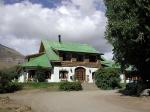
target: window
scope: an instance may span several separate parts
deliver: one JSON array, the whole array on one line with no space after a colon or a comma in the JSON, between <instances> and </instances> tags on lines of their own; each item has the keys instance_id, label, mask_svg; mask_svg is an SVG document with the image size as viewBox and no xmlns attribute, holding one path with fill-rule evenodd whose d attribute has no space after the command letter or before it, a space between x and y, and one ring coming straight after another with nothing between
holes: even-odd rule
<instances>
[{"instance_id":1,"label":"window","mask_svg":"<svg viewBox=\"0 0 150 112\"><path fill-rule=\"evenodd\" d=\"M59 79L67 79L68 73L68 71L59 71Z\"/></svg>"},{"instance_id":2,"label":"window","mask_svg":"<svg viewBox=\"0 0 150 112\"><path fill-rule=\"evenodd\" d=\"M65 53L61 56L63 56L63 61L71 61L71 54L67 53Z\"/></svg>"},{"instance_id":3,"label":"window","mask_svg":"<svg viewBox=\"0 0 150 112\"><path fill-rule=\"evenodd\" d=\"M27 72L29 73L28 76L28 80L31 81L32 81L35 76L36 71L35 70L31 70Z\"/></svg>"},{"instance_id":4,"label":"window","mask_svg":"<svg viewBox=\"0 0 150 112\"><path fill-rule=\"evenodd\" d=\"M50 72L45 72L46 74L46 79L51 79L51 72L49 71Z\"/></svg>"},{"instance_id":5,"label":"window","mask_svg":"<svg viewBox=\"0 0 150 112\"><path fill-rule=\"evenodd\" d=\"M77 55L77 61L79 62L83 62L84 60L84 56L82 55Z\"/></svg>"},{"instance_id":6,"label":"window","mask_svg":"<svg viewBox=\"0 0 150 112\"><path fill-rule=\"evenodd\" d=\"M89 62L96 62L97 60L96 56L89 56Z\"/></svg>"},{"instance_id":7,"label":"window","mask_svg":"<svg viewBox=\"0 0 150 112\"><path fill-rule=\"evenodd\" d=\"M93 72L92 75L92 79L95 79L95 72Z\"/></svg>"}]
</instances>

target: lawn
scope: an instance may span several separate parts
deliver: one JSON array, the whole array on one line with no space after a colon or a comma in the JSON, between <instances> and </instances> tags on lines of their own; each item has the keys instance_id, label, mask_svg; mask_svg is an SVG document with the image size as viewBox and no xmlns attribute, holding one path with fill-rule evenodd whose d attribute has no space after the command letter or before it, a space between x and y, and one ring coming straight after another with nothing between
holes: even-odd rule
<instances>
[{"instance_id":1,"label":"lawn","mask_svg":"<svg viewBox=\"0 0 150 112\"><path fill-rule=\"evenodd\" d=\"M41 89L54 90L58 90L59 86L59 83L52 83L42 82L36 83L38 82L30 82L26 83L23 83L23 89L29 90L32 89Z\"/></svg>"}]
</instances>

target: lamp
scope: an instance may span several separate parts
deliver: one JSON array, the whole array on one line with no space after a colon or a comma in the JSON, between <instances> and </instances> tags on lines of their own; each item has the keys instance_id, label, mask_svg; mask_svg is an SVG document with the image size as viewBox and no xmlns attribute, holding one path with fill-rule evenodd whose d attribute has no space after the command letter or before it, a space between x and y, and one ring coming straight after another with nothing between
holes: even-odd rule
<instances>
[{"instance_id":1,"label":"lamp","mask_svg":"<svg viewBox=\"0 0 150 112\"><path fill-rule=\"evenodd\" d=\"M70 68L70 72L72 73L72 68Z\"/></svg>"},{"instance_id":2,"label":"lamp","mask_svg":"<svg viewBox=\"0 0 150 112\"><path fill-rule=\"evenodd\" d=\"M91 73L91 69L89 69L89 73Z\"/></svg>"}]
</instances>

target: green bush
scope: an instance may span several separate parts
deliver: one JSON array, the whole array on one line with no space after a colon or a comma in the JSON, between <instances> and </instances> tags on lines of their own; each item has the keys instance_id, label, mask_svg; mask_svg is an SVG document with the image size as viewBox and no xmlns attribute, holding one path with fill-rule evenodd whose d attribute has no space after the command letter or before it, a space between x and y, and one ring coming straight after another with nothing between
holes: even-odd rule
<instances>
[{"instance_id":1,"label":"green bush","mask_svg":"<svg viewBox=\"0 0 150 112\"><path fill-rule=\"evenodd\" d=\"M97 87L105 90L110 89L120 88L120 78L119 71L117 69L109 68L102 68L104 69L99 69L95 74L95 80L96 78L95 84L96 82Z\"/></svg>"},{"instance_id":2,"label":"green bush","mask_svg":"<svg viewBox=\"0 0 150 112\"><path fill-rule=\"evenodd\" d=\"M65 91L77 91L82 90L82 86L80 82L74 82L62 81L64 82L60 82L59 89Z\"/></svg>"},{"instance_id":3,"label":"green bush","mask_svg":"<svg viewBox=\"0 0 150 112\"><path fill-rule=\"evenodd\" d=\"M125 95L136 95L137 93L137 83L135 82L131 83L129 83L127 84L125 89L124 92Z\"/></svg>"},{"instance_id":4,"label":"green bush","mask_svg":"<svg viewBox=\"0 0 150 112\"><path fill-rule=\"evenodd\" d=\"M148 84L143 82L144 81L134 81L136 82L129 83L125 86L127 87L122 91L123 94L133 96L140 96L140 95L143 90L148 88Z\"/></svg>"},{"instance_id":5,"label":"green bush","mask_svg":"<svg viewBox=\"0 0 150 112\"><path fill-rule=\"evenodd\" d=\"M22 89L22 85L17 83L12 82L12 81L15 77L17 75L12 75L13 73L7 71L3 72L5 71L0 71L0 93L8 93L16 91Z\"/></svg>"},{"instance_id":6,"label":"green bush","mask_svg":"<svg viewBox=\"0 0 150 112\"><path fill-rule=\"evenodd\" d=\"M0 93L11 93L22 89L22 84L10 82L11 83L9 83L3 87L1 88L0 86Z\"/></svg>"}]
</instances>

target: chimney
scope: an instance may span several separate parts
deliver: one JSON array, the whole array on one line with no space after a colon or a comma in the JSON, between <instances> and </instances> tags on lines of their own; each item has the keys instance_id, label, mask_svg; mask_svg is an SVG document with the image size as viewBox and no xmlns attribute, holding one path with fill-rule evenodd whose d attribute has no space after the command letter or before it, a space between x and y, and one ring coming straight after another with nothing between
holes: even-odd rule
<instances>
[{"instance_id":1,"label":"chimney","mask_svg":"<svg viewBox=\"0 0 150 112\"><path fill-rule=\"evenodd\" d=\"M63 42L61 40L61 35L58 35L59 41L59 43Z\"/></svg>"}]
</instances>

